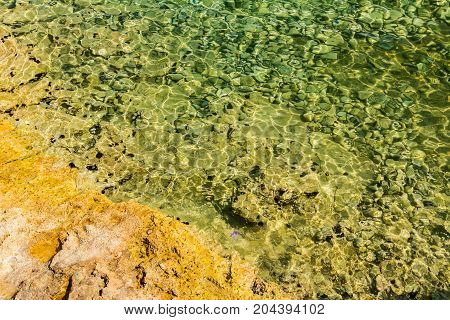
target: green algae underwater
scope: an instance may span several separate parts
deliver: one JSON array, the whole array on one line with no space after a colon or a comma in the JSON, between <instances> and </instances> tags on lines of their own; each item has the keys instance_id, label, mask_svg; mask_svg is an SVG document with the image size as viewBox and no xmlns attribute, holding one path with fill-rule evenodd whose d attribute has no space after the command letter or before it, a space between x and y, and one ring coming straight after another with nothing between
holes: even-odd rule
<instances>
[{"instance_id":1,"label":"green algae underwater","mask_svg":"<svg viewBox=\"0 0 450 320\"><path fill-rule=\"evenodd\" d=\"M178 218L257 265L263 277L277 282L291 295L312 299L449 299L449 167L448 92L449 6L446 0L351 1L253 0L158 0L121 1L117 0L13 1L0 0L0 51L11 41L26 52L27 66L12 63L0 79L0 110L15 119L18 126L35 126L48 140L47 153L61 156L69 165L94 176L103 193L115 201L134 199ZM40 91L33 100L20 96L23 85L32 85Z\"/></svg>"}]
</instances>

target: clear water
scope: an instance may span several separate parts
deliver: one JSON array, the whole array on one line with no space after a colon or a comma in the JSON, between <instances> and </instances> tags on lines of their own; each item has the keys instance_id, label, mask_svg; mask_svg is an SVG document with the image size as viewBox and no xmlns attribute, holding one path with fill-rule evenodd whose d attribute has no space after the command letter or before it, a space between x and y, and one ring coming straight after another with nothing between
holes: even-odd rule
<instances>
[{"instance_id":1,"label":"clear water","mask_svg":"<svg viewBox=\"0 0 450 320\"><path fill-rule=\"evenodd\" d=\"M204 231L209 236L257 265L262 275L281 284L287 291L304 298L449 298L448 248L450 227L448 219L449 104L448 63L449 6L447 1L364 1L142 0L0 1L0 27L3 46L12 39L27 52L30 68L17 63L2 75L1 91L14 94L30 82L43 92L37 99L21 99L19 103L0 99L1 108L23 125L35 125L49 140L48 152L63 156L68 165L87 172L96 178L104 194L117 201L132 199L159 208Z\"/></svg>"}]
</instances>

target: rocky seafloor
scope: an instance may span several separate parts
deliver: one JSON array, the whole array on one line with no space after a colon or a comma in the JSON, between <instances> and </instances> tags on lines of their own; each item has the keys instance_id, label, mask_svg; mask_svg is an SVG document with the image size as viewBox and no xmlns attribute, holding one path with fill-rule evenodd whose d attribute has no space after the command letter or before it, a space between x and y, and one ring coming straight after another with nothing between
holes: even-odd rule
<instances>
[{"instance_id":1,"label":"rocky seafloor","mask_svg":"<svg viewBox=\"0 0 450 320\"><path fill-rule=\"evenodd\" d=\"M2 115L0 205L3 212L0 222L0 292L4 298L223 298L402 299L449 298L449 283L448 92L449 2L439 0L363 1L140 0L0 1L0 111ZM195 279L204 258L213 275L201 277L192 292L182 285ZM90 181L90 196L83 196L76 176ZM229 282L229 265L239 269ZM20 144L29 138L38 148ZM120 281L116 275L122 271L130 277ZM172 271L158 265L162 258ZM191 240L177 239L179 231ZM173 265L190 266L182 272ZM187 258L191 249L199 255Z\"/></svg>"}]
</instances>

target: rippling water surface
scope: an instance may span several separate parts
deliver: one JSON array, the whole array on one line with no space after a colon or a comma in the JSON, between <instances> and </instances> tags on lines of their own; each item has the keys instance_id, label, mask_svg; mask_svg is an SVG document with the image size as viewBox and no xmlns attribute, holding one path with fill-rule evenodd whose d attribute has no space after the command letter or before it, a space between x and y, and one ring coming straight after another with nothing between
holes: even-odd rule
<instances>
[{"instance_id":1,"label":"rippling water surface","mask_svg":"<svg viewBox=\"0 0 450 320\"><path fill-rule=\"evenodd\" d=\"M69 166L76 167L96 177L106 196L118 201L132 199L156 207L191 224L259 266L262 275L283 285L287 291L309 298L449 298L449 236L448 205L449 106L448 61L450 8L445 0L352 1L252 0L170 0L109 1L105 0L13 1L0 0L0 45L20 48L21 56L10 57L11 64L0 80L0 107L21 125L35 126L48 137L50 153L62 155ZM33 86L31 92L22 93L24 86Z\"/></svg>"}]
</instances>

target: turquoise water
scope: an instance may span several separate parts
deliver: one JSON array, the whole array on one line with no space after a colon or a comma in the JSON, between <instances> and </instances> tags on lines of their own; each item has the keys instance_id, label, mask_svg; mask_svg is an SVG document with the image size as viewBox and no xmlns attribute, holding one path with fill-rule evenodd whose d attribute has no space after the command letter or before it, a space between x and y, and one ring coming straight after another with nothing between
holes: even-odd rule
<instances>
[{"instance_id":1,"label":"turquoise water","mask_svg":"<svg viewBox=\"0 0 450 320\"><path fill-rule=\"evenodd\" d=\"M450 11L447 1L252 1L248 0L134 1L77 0L73 1L0 1L0 22L2 42L12 38L25 49L36 69L22 71L18 65L11 73L1 75L11 85L1 90L16 90L25 83L46 83L45 95L35 101L15 105L6 111L21 124L35 126L48 137L49 152L64 156L68 164L96 178L104 194L117 201L132 199L158 208L190 224L258 266L262 275L281 284L286 290L300 297L334 299L379 298L448 298L449 282L448 162L449 148L448 20Z\"/></svg>"}]
</instances>

